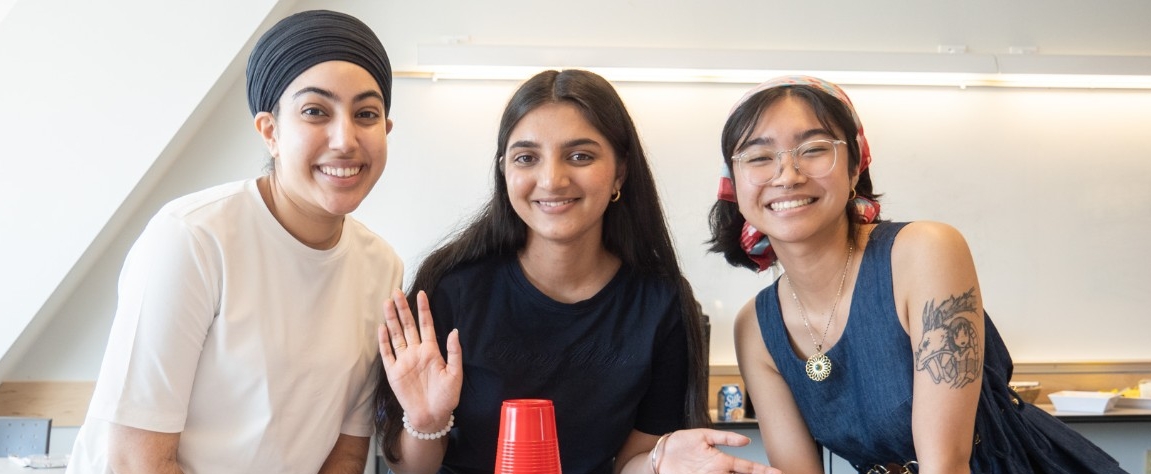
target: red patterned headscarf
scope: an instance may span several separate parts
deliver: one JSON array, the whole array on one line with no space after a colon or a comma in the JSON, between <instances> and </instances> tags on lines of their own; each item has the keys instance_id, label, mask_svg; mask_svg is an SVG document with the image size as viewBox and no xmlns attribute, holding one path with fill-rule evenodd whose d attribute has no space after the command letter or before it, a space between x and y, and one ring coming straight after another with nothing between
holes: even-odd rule
<instances>
[{"instance_id":1,"label":"red patterned headscarf","mask_svg":"<svg viewBox=\"0 0 1151 474\"><path fill-rule=\"evenodd\" d=\"M782 76L765 81L747 92L739 99L729 112L729 116L753 96L765 90L777 87L799 85L814 87L840 100L850 112L858 132L856 138L859 145L861 156L856 174L862 173L871 163L870 149L860 120L851 101L844 91L834 84L818 78L807 76ZM745 221L743 230L740 234L740 245L748 255L758 266L759 272L769 268L777 259L767 236ZM862 196L856 196L851 203L856 206L859 223L870 223L878 216L880 206L878 202ZM734 183L730 168L726 164L722 167L718 198L730 202L737 202L734 189Z\"/></svg>"}]
</instances>

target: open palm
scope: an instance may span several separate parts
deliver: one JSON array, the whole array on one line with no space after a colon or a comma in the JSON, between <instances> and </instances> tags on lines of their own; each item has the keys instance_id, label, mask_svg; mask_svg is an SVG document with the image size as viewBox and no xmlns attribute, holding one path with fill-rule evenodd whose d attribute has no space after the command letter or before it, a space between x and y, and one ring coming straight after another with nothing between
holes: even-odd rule
<instances>
[{"instance_id":1,"label":"open palm","mask_svg":"<svg viewBox=\"0 0 1151 474\"><path fill-rule=\"evenodd\" d=\"M782 474L780 470L766 465L735 457L717 448L717 445L740 447L747 445L751 439L735 433L708 429L690 429L675 432L668 436L657 470L661 474L697 473L716 474L743 473L756 474Z\"/></svg>"},{"instance_id":2,"label":"open palm","mask_svg":"<svg viewBox=\"0 0 1151 474\"><path fill-rule=\"evenodd\" d=\"M447 362L441 355L426 294L421 290L417 295L418 325L402 291L395 290L391 301L385 303L385 323L378 328L379 348L386 374L392 390L410 422L418 430L428 429L433 432L446 425L451 413L458 406L463 376L461 353L457 330L453 330L447 337Z\"/></svg>"}]
</instances>

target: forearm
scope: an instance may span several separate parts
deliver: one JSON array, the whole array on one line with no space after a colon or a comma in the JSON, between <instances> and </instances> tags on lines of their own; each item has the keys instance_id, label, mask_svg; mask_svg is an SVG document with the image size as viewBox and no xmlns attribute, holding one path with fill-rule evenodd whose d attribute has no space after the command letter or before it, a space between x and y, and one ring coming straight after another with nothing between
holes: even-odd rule
<instances>
[{"instance_id":1,"label":"forearm","mask_svg":"<svg viewBox=\"0 0 1151 474\"><path fill-rule=\"evenodd\" d=\"M118 474L184 474L177 462L177 450L181 433L162 433L139 429L116 424L112 424L110 431L109 450L109 467Z\"/></svg>"},{"instance_id":2,"label":"forearm","mask_svg":"<svg viewBox=\"0 0 1151 474\"><path fill-rule=\"evenodd\" d=\"M944 431L935 426L933 430L922 430L914 435L919 473L924 474L970 474L970 463L973 447L973 427L970 420L965 423L953 416L949 416L945 413L940 413L940 425L950 427ZM920 423L921 426L927 423Z\"/></svg>"},{"instance_id":3,"label":"forearm","mask_svg":"<svg viewBox=\"0 0 1151 474\"><path fill-rule=\"evenodd\" d=\"M319 474L361 474L365 471L366 465L366 457L363 459L354 459L344 458L336 460L332 458L328 458L320 469Z\"/></svg>"},{"instance_id":4,"label":"forearm","mask_svg":"<svg viewBox=\"0 0 1151 474\"><path fill-rule=\"evenodd\" d=\"M971 474L969 460L965 459L961 461L953 460L949 462L938 460L934 461L918 462L918 474Z\"/></svg>"},{"instance_id":5,"label":"forearm","mask_svg":"<svg viewBox=\"0 0 1151 474\"><path fill-rule=\"evenodd\" d=\"M650 460L650 451L635 455L624 464L618 474L654 474L652 468Z\"/></svg>"},{"instance_id":6,"label":"forearm","mask_svg":"<svg viewBox=\"0 0 1151 474\"><path fill-rule=\"evenodd\" d=\"M418 439L405 432L400 434L399 440L400 448L400 463L387 462L388 466L395 474L431 474L437 472L442 465L447 446L447 437L434 440L424 440Z\"/></svg>"},{"instance_id":7,"label":"forearm","mask_svg":"<svg viewBox=\"0 0 1151 474\"><path fill-rule=\"evenodd\" d=\"M978 393L967 393L964 397L954 396L945 398L943 403L930 404L928 400L928 390L916 390L917 404L913 409L912 421L913 439L920 474L945 473L966 474L970 472L970 461L974 447L974 420ZM978 389L979 384L975 383L963 390L973 391Z\"/></svg>"},{"instance_id":8,"label":"forearm","mask_svg":"<svg viewBox=\"0 0 1151 474\"><path fill-rule=\"evenodd\" d=\"M122 460L119 462L114 461L110 462L110 466L115 474L184 474L174 459L169 461L155 462L143 462L143 460L125 462Z\"/></svg>"},{"instance_id":9,"label":"forearm","mask_svg":"<svg viewBox=\"0 0 1151 474\"><path fill-rule=\"evenodd\" d=\"M340 434L332 450L320 469L319 474L360 474L364 472L370 444L370 438Z\"/></svg>"}]
</instances>

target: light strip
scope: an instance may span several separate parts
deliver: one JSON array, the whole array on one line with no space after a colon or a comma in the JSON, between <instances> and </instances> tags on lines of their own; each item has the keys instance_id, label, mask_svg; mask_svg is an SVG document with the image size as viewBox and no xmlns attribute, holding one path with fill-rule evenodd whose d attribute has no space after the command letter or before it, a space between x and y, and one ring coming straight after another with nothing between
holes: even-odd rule
<instances>
[{"instance_id":1,"label":"light strip","mask_svg":"<svg viewBox=\"0 0 1151 474\"><path fill-rule=\"evenodd\" d=\"M628 48L582 48L451 44L453 45L418 45L418 65L414 68L396 71L396 76L433 79L522 80L544 69L578 68L591 70L613 81L715 83L757 83L771 77L788 74L810 74L844 85L896 85L911 86L1151 89L1151 56L1053 56L1033 54L1014 55L919 53L818 52Z\"/></svg>"}]
</instances>

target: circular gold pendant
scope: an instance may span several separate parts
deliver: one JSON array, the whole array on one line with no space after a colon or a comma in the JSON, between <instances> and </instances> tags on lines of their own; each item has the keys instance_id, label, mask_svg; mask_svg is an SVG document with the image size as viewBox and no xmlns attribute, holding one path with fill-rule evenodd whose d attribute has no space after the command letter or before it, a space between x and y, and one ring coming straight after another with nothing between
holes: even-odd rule
<instances>
[{"instance_id":1,"label":"circular gold pendant","mask_svg":"<svg viewBox=\"0 0 1151 474\"><path fill-rule=\"evenodd\" d=\"M832 366L830 359L826 355L821 352L817 352L807 359L806 366L806 372L810 379L817 382L825 380L830 374Z\"/></svg>"}]
</instances>

